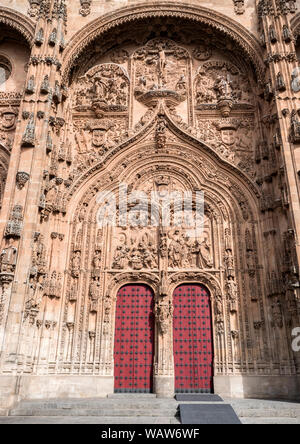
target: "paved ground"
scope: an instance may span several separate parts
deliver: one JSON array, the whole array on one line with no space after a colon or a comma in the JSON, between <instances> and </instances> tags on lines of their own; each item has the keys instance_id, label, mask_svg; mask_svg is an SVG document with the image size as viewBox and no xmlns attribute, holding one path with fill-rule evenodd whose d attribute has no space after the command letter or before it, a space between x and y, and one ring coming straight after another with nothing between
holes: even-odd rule
<instances>
[{"instance_id":1,"label":"paved ground","mask_svg":"<svg viewBox=\"0 0 300 444\"><path fill-rule=\"evenodd\" d=\"M0 424L155 424L180 424L180 418L178 414L178 403L175 399L171 400L158 399L154 396L144 395L128 395L124 396L114 396L105 399L77 400L26 401L24 401L11 412L9 417L0 417ZM231 404L243 424L300 424L300 403L280 401L258 400L242 400L224 399L225 403Z\"/></svg>"}]
</instances>

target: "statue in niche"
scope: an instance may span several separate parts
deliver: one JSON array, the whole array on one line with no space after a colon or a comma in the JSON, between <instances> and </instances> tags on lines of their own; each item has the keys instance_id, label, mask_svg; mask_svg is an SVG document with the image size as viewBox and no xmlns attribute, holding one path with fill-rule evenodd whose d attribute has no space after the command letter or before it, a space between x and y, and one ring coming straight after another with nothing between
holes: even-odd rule
<instances>
[{"instance_id":1,"label":"statue in niche","mask_svg":"<svg viewBox=\"0 0 300 444\"><path fill-rule=\"evenodd\" d=\"M160 232L160 242L159 249L160 255L162 258L166 258L168 254L168 247L167 242L168 244L167 237L167 233L162 230Z\"/></svg>"},{"instance_id":2,"label":"statue in niche","mask_svg":"<svg viewBox=\"0 0 300 444\"><path fill-rule=\"evenodd\" d=\"M158 50L158 65L157 63L158 69L158 84L159 88L162 88L164 85L164 78L166 66L166 54L164 50L162 45L159 45Z\"/></svg>"},{"instance_id":3,"label":"statue in niche","mask_svg":"<svg viewBox=\"0 0 300 444\"><path fill-rule=\"evenodd\" d=\"M71 271L73 277L78 278L80 273L81 261L81 253L80 251L76 251L73 253Z\"/></svg>"},{"instance_id":4,"label":"statue in niche","mask_svg":"<svg viewBox=\"0 0 300 444\"><path fill-rule=\"evenodd\" d=\"M101 252L102 251L98 250L94 252L96 253L95 254L92 261L93 272L93 276L96 277L100 277L101 263Z\"/></svg>"},{"instance_id":5,"label":"statue in niche","mask_svg":"<svg viewBox=\"0 0 300 444\"><path fill-rule=\"evenodd\" d=\"M187 89L187 84L185 75L181 75L176 85L176 90L180 93L186 94L185 93Z\"/></svg>"},{"instance_id":6,"label":"statue in niche","mask_svg":"<svg viewBox=\"0 0 300 444\"><path fill-rule=\"evenodd\" d=\"M298 115L296 110L293 110L291 116L291 138L293 143L299 143L300 141L300 123Z\"/></svg>"},{"instance_id":7,"label":"statue in niche","mask_svg":"<svg viewBox=\"0 0 300 444\"><path fill-rule=\"evenodd\" d=\"M232 313L237 312L237 308L238 294L237 285L233 277L230 277L226 285L228 297L230 302L230 310Z\"/></svg>"},{"instance_id":8,"label":"statue in niche","mask_svg":"<svg viewBox=\"0 0 300 444\"><path fill-rule=\"evenodd\" d=\"M227 250L225 256L225 264L227 275L228 277L233 276L234 276L234 258L231 250Z\"/></svg>"},{"instance_id":9,"label":"statue in niche","mask_svg":"<svg viewBox=\"0 0 300 444\"><path fill-rule=\"evenodd\" d=\"M39 307L41 303L43 295L43 292L45 284L45 276L41 274L37 275L39 276L32 276L30 277L29 286L30 300L32 300L37 307Z\"/></svg>"},{"instance_id":10,"label":"statue in niche","mask_svg":"<svg viewBox=\"0 0 300 444\"><path fill-rule=\"evenodd\" d=\"M278 300L277 300L272 304L271 309L272 307L273 322L272 320L273 327L277 326L279 328L283 328L283 320L282 305L280 301Z\"/></svg>"},{"instance_id":11,"label":"statue in niche","mask_svg":"<svg viewBox=\"0 0 300 444\"><path fill-rule=\"evenodd\" d=\"M8 241L8 247L4 248L1 254L1 273L12 273L15 271L17 256L17 249L14 245L14 240L15 239L11 238Z\"/></svg>"},{"instance_id":12,"label":"statue in niche","mask_svg":"<svg viewBox=\"0 0 300 444\"><path fill-rule=\"evenodd\" d=\"M222 76L218 76L215 85L215 89L217 93L218 98L228 98L228 97L232 98L232 94L233 92L232 87L232 83L229 77L229 75L225 76L227 77Z\"/></svg>"},{"instance_id":13,"label":"statue in niche","mask_svg":"<svg viewBox=\"0 0 300 444\"><path fill-rule=\"evenodd\" d=\"M171 301L160 300L162 301L157 302L155 306L155 315L162 334L164 335L167 334L170 327L170 322L172 318L174 310Z\"/></svg>"},{"instance_id":14,"label":"statue in niche","mask_svg":"<svg viewBox=\"0 0 300 444\"><path fill-rule=\"evenodd\" d=\"M98 280L93 280L90 285L89 291L89 295L91 303L90 311L93 313L93 312L97 312L98 308L98 301L100 297L100 284Z\"/></svg>"},{"instance_id":15,"label":"statue in niche","mask_svg":"<svg viewBox=\"0 0 300 444\"><path fill-rule=\"evenodd\" d=\"M202 263L204 267L202 268L212 268L213 266L213 262L211 254L211 247L208 243L208 239L206 237L205 240L201 243L200 248L200 255Z\"/></svg>"},{"instance_id":16,"label":"statue in niche","mask_svg":"<svg viewBox=\"0 0 300 444\"><path fill-rule=\"evenodd\" d=\"M181 247L181 267L184 268L189 268L191 265L191 254L190 247L187 240L183 237L179 240L179 244Z\"/></svg>"},{"instance_id":17,"label":"statue in niche","mask_svg":"<svg viewBox=\"0 0 300 444\"><path fill-rule=\"evenodd\" d=\"M169 255L170 267L175 268L182 268L182 245L180 242L180 231L178 230L177 229L172 237L172 240L169 246Z\"/></svg>"}]
</instances>

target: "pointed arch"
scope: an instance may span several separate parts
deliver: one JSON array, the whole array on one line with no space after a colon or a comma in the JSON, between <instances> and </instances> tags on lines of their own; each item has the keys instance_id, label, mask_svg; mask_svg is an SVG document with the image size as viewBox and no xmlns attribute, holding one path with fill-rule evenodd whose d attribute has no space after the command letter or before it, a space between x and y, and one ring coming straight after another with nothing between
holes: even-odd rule
<instances>
[{"instance_id":1,"label":"pointed arch","mask_svg":"<svg viewBox=\"0 0 300 444\"><path fill-rule=\"evenodd\" d=\"M201 6L192 5L177 1L172 3L165 1L159 1L154 4L144 3L131 7L125 7L96 19L74 35L70 41L65 51L62 70L64 80L66 83L71 70L77 59L92 41L106 33L112 31L120 26L124 24L133 24L138 21L146 19L165 18L177 18L180 20L188 20L192 23L199 23L207 25L216 30L229 37L238 44L245 56L250 60L254 67L258 80L263 83L265 69L262 50L258 41L250 32L241 25L227 16L223 14Z\"/></svg>"},{"instance_id":2,"label":"pointed arch","mask_svg":"<svg viewBox=\"0 0 300 444\"><path fill-rule=\"evenodd\" d=\"M0 5L0 23L8 26L19 32L26 40L30 47L34 46L33 45L35 32L35 25L33 21L24 15L9 8L4 7Z\"/></svg>"}]
</instances>

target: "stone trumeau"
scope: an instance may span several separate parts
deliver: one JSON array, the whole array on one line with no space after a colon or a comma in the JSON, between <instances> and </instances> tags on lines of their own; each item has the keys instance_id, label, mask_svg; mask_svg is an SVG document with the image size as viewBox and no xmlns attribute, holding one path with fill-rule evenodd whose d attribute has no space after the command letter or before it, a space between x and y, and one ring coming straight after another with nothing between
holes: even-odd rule
<instances>
[{"instance_id":1,"label":"stone trumeau","mask_svg":"<svg viewBox=\"0 0 300 444\"><path fill-rule=\"evenodd\" d=\"M0 414L4 414L20 399L102 397L117 391L152 391L160 397L169 397L180 391L212 391L226 397L300 398L300 353L294 345L294 333L300 326L300 196L300 0L228 0L220 1L46 0L0 1L0 199ZM182 224L175 223L179 200L172 201L169 224L164 224L162 203L156 201L148 218L151 196L179 195L192 191L191 215L196 216L196 193L204 192L203 230L201 234L191 231L191 217ZM144 349L152 353L151 382L142 387L130 372L122 379L122 361L130 355L121 351L129 340L133 351L141 334L145 341ZM118 223L102 225L98 216L113 209L109 219ZM199 368L202 375L185 373L185 368ZM204 312L207 328L204 332L201 321ZM198 358L189 350L200 349ZM144 314L148 321L140 327ZM143 355L138 364L143 369Z\"/></svg>"}]
</instances>

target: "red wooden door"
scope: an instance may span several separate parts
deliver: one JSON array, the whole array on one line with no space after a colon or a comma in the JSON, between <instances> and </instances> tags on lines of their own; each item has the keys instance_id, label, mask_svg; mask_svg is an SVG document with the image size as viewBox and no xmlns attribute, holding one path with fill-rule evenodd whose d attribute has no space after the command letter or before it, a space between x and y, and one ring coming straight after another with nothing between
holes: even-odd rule
<instances>
[{"instance_id":1,"label":"red wooden door","mask_svg":"<svg viewBox=\"0 0 300 444\"><path fill-rule=\"evenodd\" d=\"M153 371L154 349L154 297L153 292L147 285L127 285L120 289L117 298L114 355L115 393L151 393L153 388Z\"/></svg>"},{"instance_id":2,"label":"red wooden door","mask_svg":"<svg viewBox=\"0 0 300 444\"><path fill-rule=\"evenodd\" d=\"M213 390L213 342L210 295L205 286L197 285L182 285L175 290L174 295L174 352L175 374L175 389L177 393L211 393Z\"/></svg>"}]
</instances>

